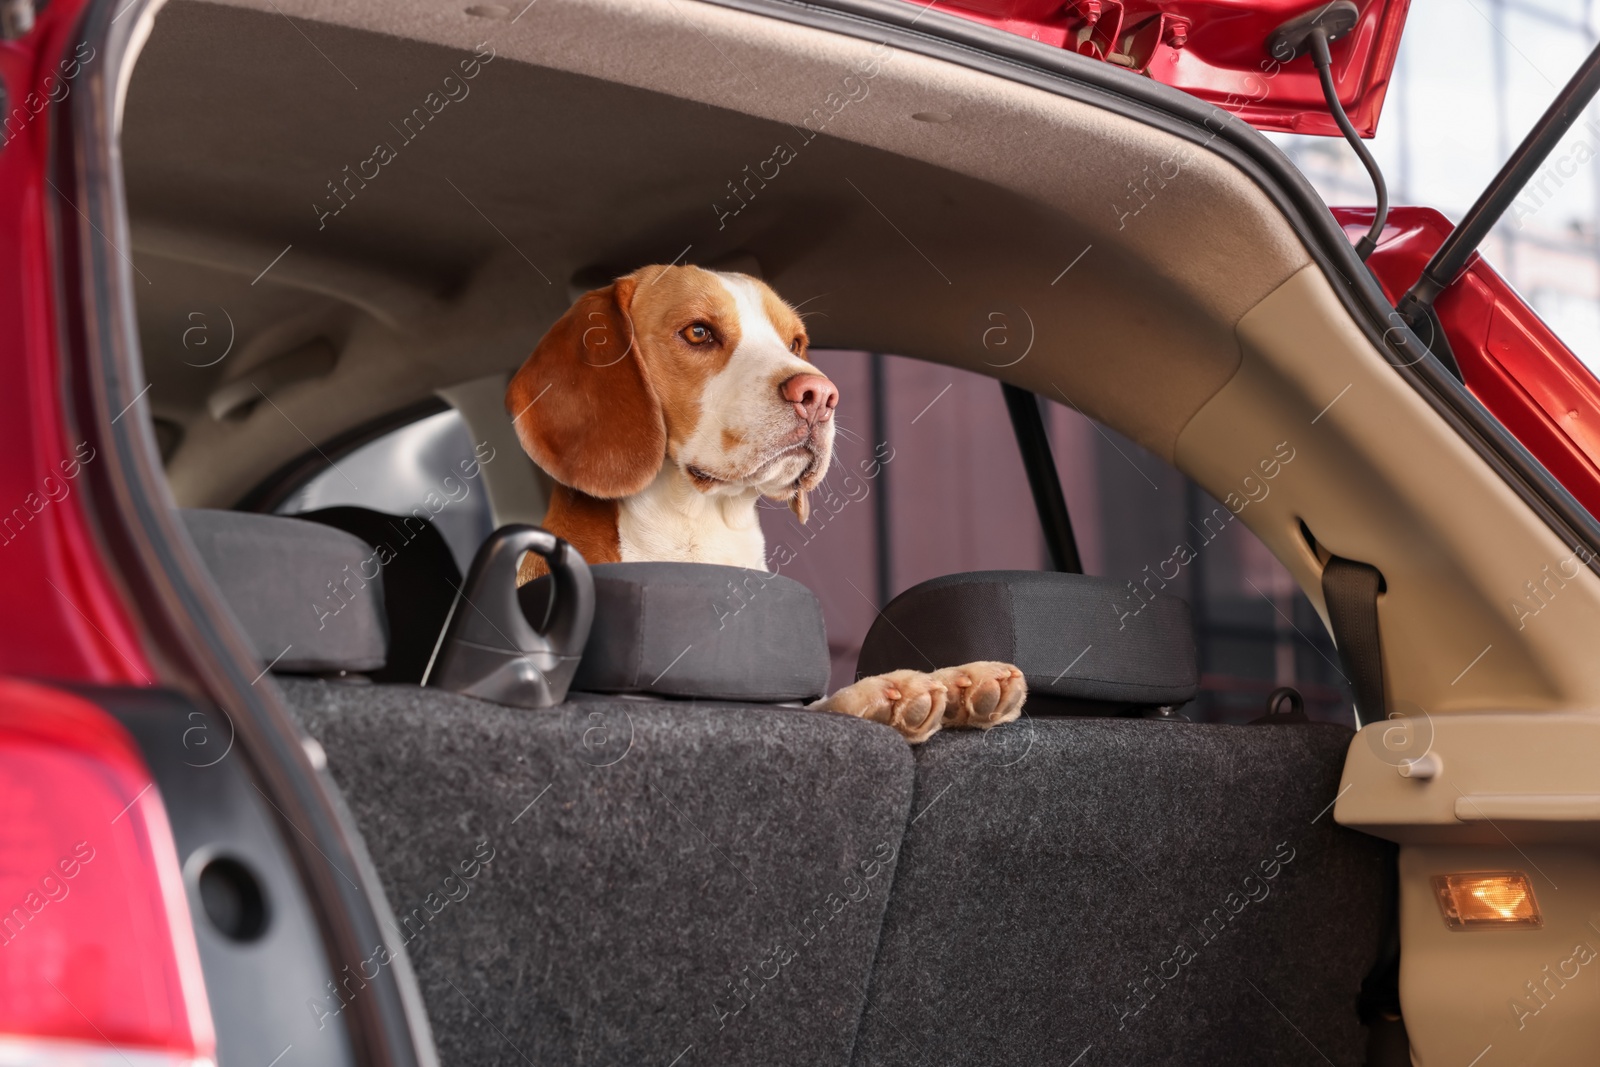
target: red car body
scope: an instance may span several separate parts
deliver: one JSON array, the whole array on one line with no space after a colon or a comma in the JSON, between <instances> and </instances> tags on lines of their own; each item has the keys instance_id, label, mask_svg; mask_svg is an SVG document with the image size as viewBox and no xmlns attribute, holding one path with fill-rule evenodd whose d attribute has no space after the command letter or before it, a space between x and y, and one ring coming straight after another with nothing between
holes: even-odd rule
<instances>
[{"instance_id":1,"label":"red car body","mask_svg":"<svg viewBox=\"0 0 1600 1067\"><path fill-rule=\"evenodd\" d=\"M1338 127L1326 109L1317 73L1308 60L1284 64L1270 54L1267 42L1276 29L1308 11L1304 0L1065 0L932 0L930 7L1141 73L1221 107L1261 130L1339 136ZM1373 136L1396 58L1410 0L1360 0L1354 26L1335 53L1334 76L1339 95L1356 129L1364 136Z\"/></svg>"},{"instance_id":2,"label":"red car body","mask_svg":"<svg viewBox=\"0 0 1600 1067\"><path fill-rule=\"evenodd\" d=\"M91 59L66 80L61 62L75 53L73 31L84 4L68 0L50 5L23 39L0 43L0 73L7 99L4 149L0 149L0 435L0 501L0 584L8 617L0 636L0 743L0 805L7 813L0 861L0 1033L90 1048L114 1046L167 1054L174 1063L211 1059L215 1041L176 853L159 793L133 742L107 712L59 688L14 680L18 676L94 685L151 685L156 673L142 658L126 594L97 545L75 483L94 451L74 435L64 400L55 282L63 249L48 224L47 199L58 195L48 176L52 107L100 76ZM29 918L73 895L87 896L66 941L29 927ZM60 840L80 843L58 856Z\"/></svg>"},{"instance_id":3,"label":"red car body","mask_svg":"<svg viewBox=\"0 0 1600 1067\"><path fill-rule=\"evenodd\" d=\"M1468 389L1589 512L1600 515L1600 381L1481 256L1474 255L1462 275L1438 297L1435 307ZM1447 218L1430 208L1400 207L1391 210L1380 245L1367 262L1390 301L1398 301L1421 274L1422 269L1453 228ZM1334 214L1353 241L1364 235L1374 219L1371 208L1334 208Z\"/></svg>"},{"instance_id":4,"label":"red car body","mask_svg":"<svg viewBox=\"0 0 1600 1067\"><path fill-rule=\"evenodd\" d=\"M81 459L62 398L58 319L52 285L62 250L48 226L47 199L56 195L48 179L53 84L81 93L99 75L91 60L72 82L61 81L59 62L74 53L72 34L82 2L51 3L27 37L0 44L0 77L4 77L8 118L18 106L29 112L29 122L8 126L0 158L0 336L0 403L5 409L0 419L0 497L9 526L0 520L0 584L6 603L26 609L12 612L0 635L4 658L0 671L105 684L149 684L152 670L142 659L124 598L95 543L74 493L71 460Z\"/></svg>"}]
</instances>

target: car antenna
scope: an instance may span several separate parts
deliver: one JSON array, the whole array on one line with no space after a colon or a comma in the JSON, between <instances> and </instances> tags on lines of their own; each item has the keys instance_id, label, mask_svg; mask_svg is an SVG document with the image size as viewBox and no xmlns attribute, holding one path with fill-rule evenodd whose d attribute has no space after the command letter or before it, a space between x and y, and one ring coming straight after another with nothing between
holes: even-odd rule
<instances>
[{"instance_id":1,"label":"car antenna","mask_svg":"<svg viewBox=\"0 0 1600 1067\"><path fill-rule=\"evenodd\" d=\"M1388 190L1381 169L1355 129L1339 99L1332 72L1330 44L1349 34L1357 25L1359 14L1356 5L1350 0L1335 0L1283 24L1269 36L1267 43L1269 53L1278 63L1287 63L1309 52L1317 69L1326 104L1336 123L1370 175L1375 190L1376 206L1374 221L1369 231L1356 245L1356 253L1364 263L1375 248L1386 222L1388 211Z\"/></svg>"}]
</instances>

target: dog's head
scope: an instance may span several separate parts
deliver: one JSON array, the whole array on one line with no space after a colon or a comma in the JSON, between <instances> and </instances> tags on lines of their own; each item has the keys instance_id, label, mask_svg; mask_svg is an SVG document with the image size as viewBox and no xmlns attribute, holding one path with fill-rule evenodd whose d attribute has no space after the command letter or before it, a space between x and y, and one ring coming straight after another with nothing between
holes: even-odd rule
<instances>
[{"instance_id":1,"label":"dog's head","mask_svg":"<svg viewBox=\"0 0 1600 1067\"><path fill-rule=\"evenodd\" d=\"M648 487L667 461L676 464L703 494L757 492L772 499L787 500L803 522L807 513L806 494L821 481L831 458L837 388L806 359L808 338L800 316L765 284L747 275L711 272L694 266L647 266L583 297L552 327L509 384L506 403L523 446L535 462L559 482L598 498L617 500Z\"/></svg>"}]
</instances>

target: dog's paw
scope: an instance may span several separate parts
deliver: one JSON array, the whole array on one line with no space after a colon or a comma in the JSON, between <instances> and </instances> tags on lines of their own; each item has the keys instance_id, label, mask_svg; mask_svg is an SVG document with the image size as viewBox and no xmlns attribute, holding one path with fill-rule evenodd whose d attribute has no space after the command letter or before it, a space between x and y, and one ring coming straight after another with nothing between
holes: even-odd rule
<instances>
[{"instance_id":1,"label":"dog's paw","mask_svg":"<svg viewBox=\"0 0 1600 1067\"><path fill-rule=\"evenodd\" d=\"M1027 694L1027 686L1021 671L1009 663L981 661L934 672L933 677L946 685L947 693L943 721L944 726L986 729L1018 719Z\"/></svg>"},{"instance_id":2,"label":"dog's paw","mask_svg":"<svg viewBox=\"0 0 1600 1067\"><path fill-rule=\"evenodd\" d=\"M886 724L897 730L911 743L920 743L939 730L944 722L946 711L946 685L932 675L909 670L901 670L860 680L813 704L809 708L855 716Z\"/></svg>"}]
</instances>

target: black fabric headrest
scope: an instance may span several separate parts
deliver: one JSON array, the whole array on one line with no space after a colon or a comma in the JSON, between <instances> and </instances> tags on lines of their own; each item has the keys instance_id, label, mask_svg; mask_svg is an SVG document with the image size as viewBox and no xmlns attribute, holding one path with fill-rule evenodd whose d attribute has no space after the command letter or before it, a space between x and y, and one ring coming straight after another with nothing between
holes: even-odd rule
<instances>
[{"instance_id":1,"label":"black fabric headrest","mask_svg":"<svg viewBox=\"0 0 1600 1067\"><path fill-rule=\"evenodd\" d=\"M388 640L380 560L377 551L360 539L336 528L279 516L230 511L185 509L180 514L200 555L255 648L260 661L280 673L368 672L384 667Z\"/></svg>"},{"instance_id":2,"label":"black fabric headrest","mask_svg":"<svg viewBox=\"0 0 1600 1067\"><path fill-rule=\"evenodd\" d=\"M992 571L951 575L919 584L894 598L867 632L858 661L858 675L871 675L898 669L931 670L983 659L1013 663L1023 671L1032 695L1128 706L1179 705L1193 698L1198 688L1197 658L1189 605L1178 597L1135 591L1128 583L1108 578L1050 572Z\"/></svg>"},{"instance_id":3,"label":"black fabric headrest","mask_svg":"<svg viewBox=\"0 0 1600 1067\"><path fill-rule=\"evenodd\" d=\"M362 507L343 505L299 513L296 518L345 531L379 550L383 569L383 604L389 637L385 667L369 672L373 682L420 684L451 611L462 576L447 542L433 523L414 514L393 515Z\"/></svg>"},{"instance_id":4,"label":"black fabric headrest","mask_svg":"<svg viewBox=\"0 0 1600 1067\"><path fill-rule=\"evenodd\" d=\"M755 570L708 564L636 562L592 566L596 600L593 627L571 689L579 692L635 694L758 702L792 702L820 697L828 682L830 663L820 603L809 589L792 579ZM524 613L536 630L549 607L552 586L547 576L524 585L518 592Z\"/></svg>"}]
</instances>

